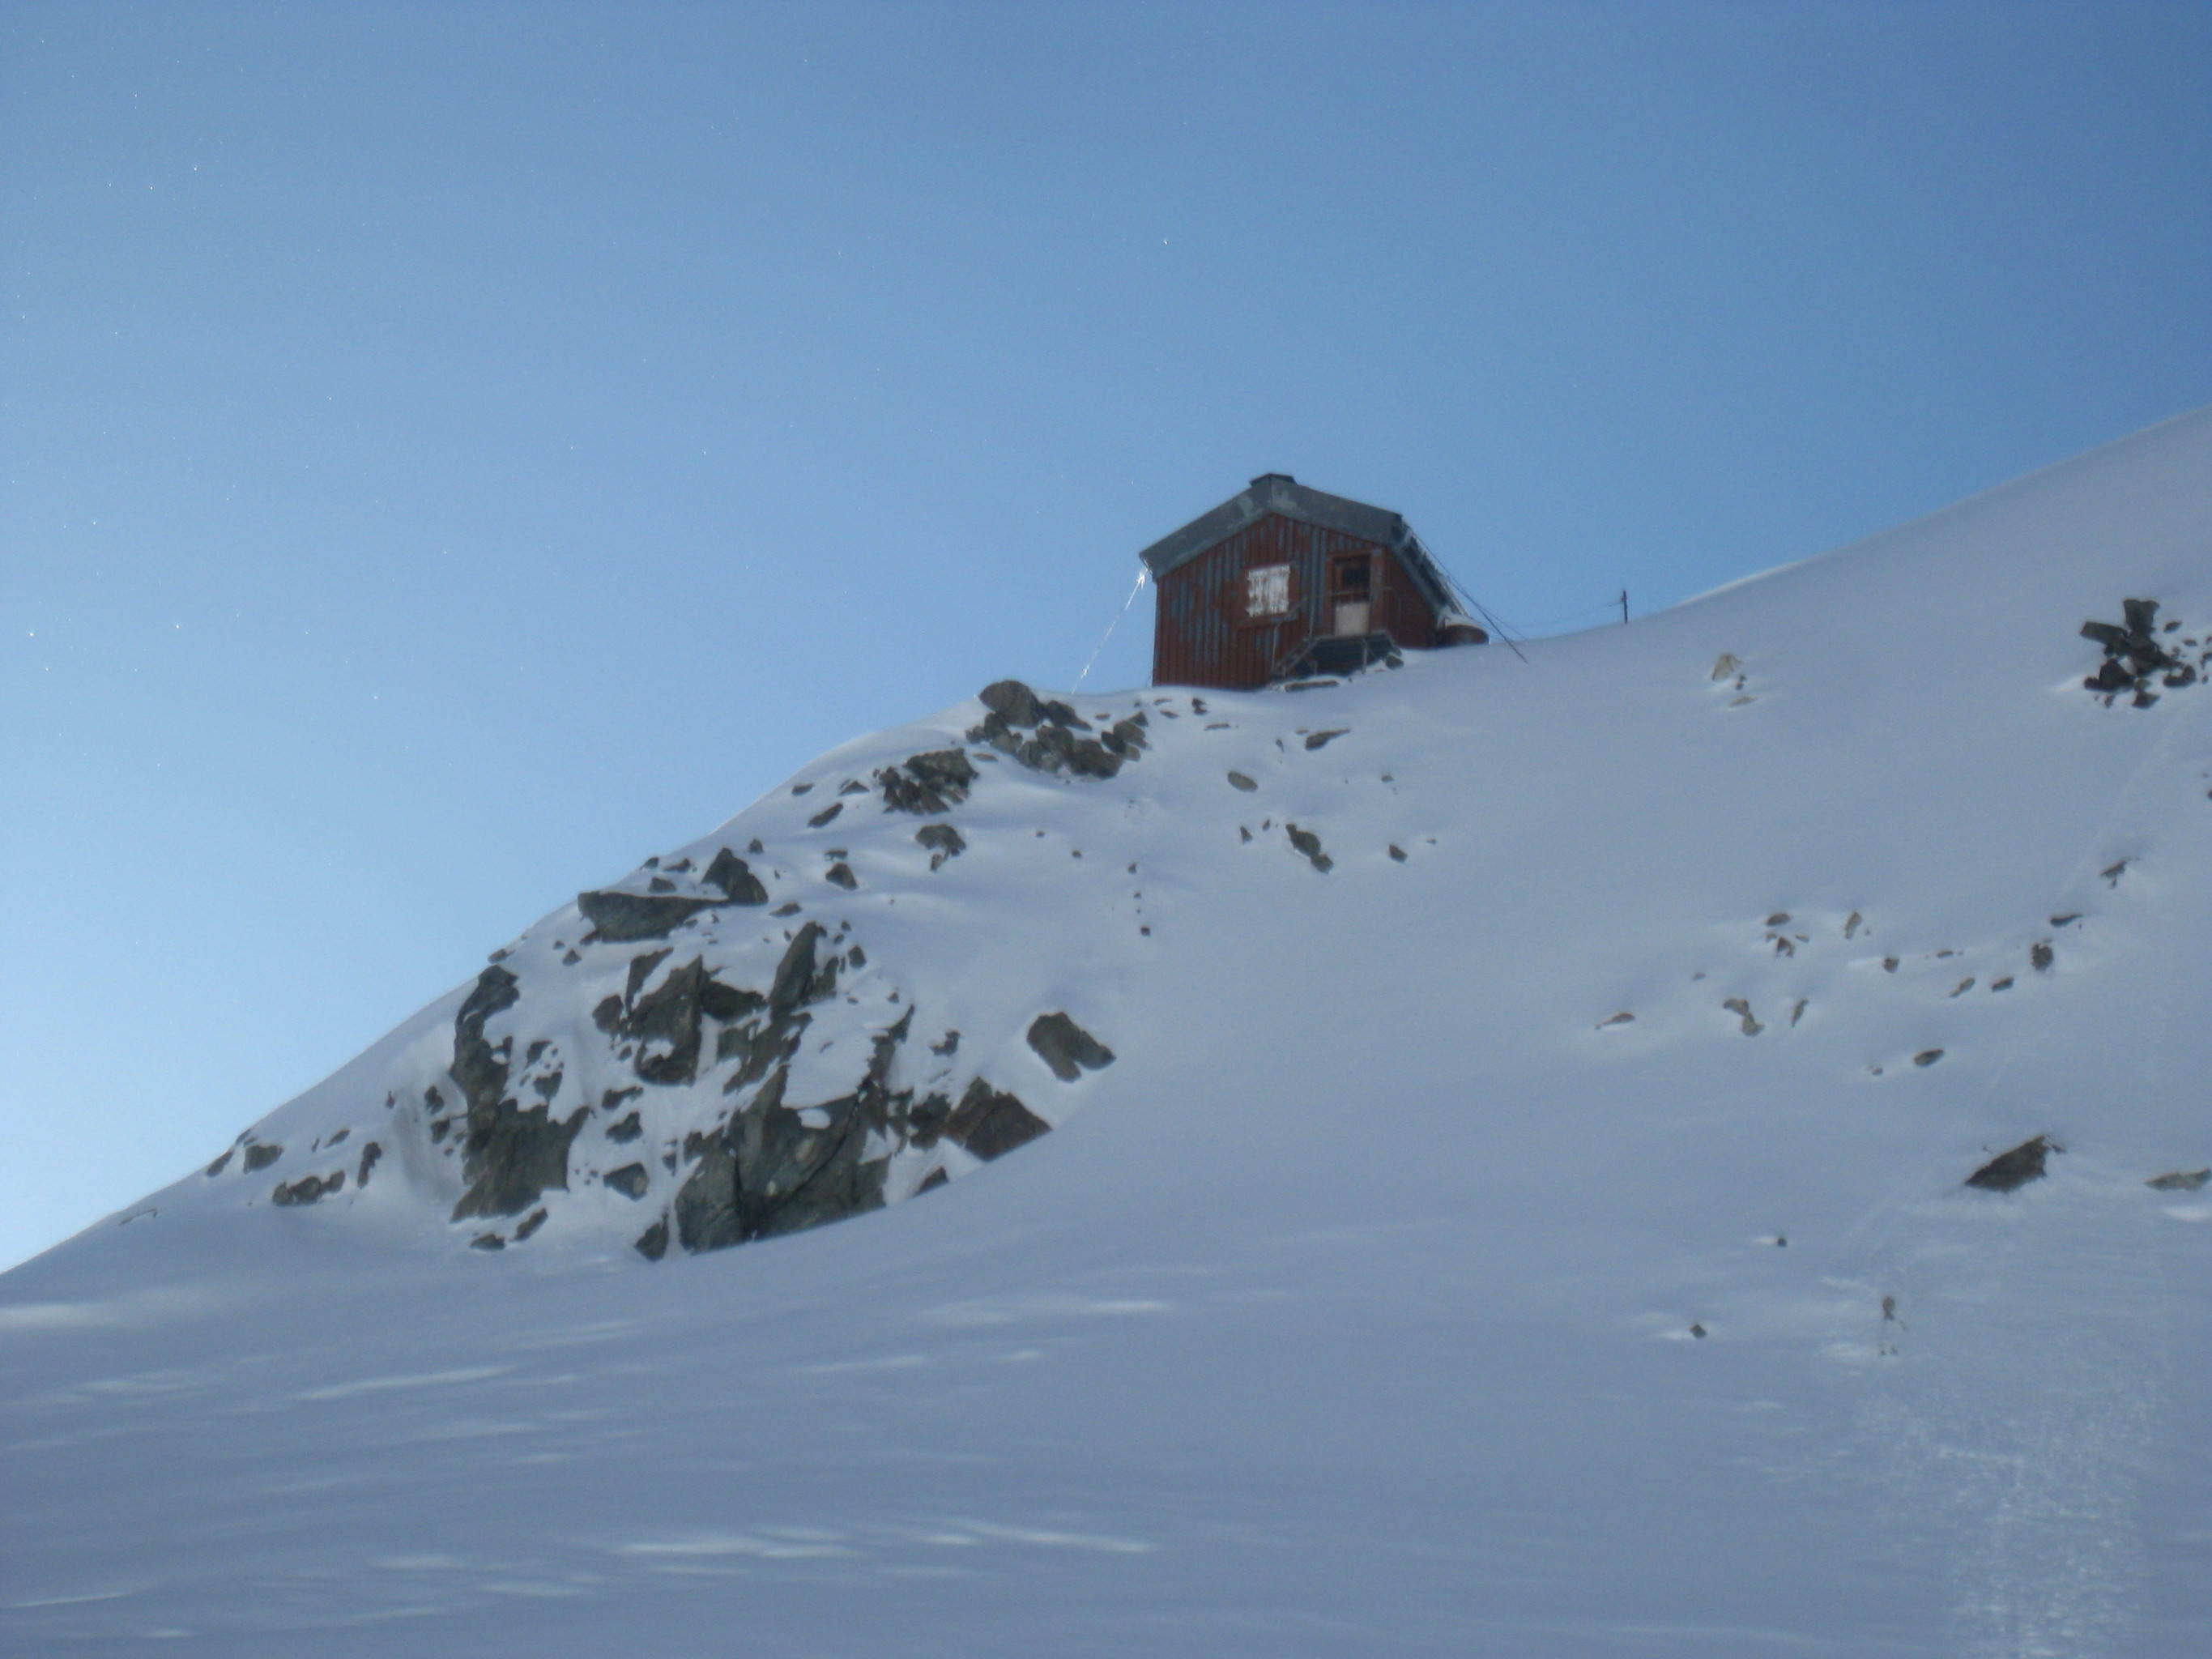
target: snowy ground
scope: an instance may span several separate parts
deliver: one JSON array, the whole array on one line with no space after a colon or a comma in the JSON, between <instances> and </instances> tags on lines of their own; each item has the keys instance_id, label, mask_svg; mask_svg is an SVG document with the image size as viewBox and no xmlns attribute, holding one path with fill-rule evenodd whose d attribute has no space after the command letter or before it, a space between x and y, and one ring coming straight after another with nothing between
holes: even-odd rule
<instances>
[{"instance_id":1,"label":"snowy ground","mask_svg":"<svg viewBox=\"0 0 2212 1659\"><path fill-rule=\"evenodd\" d=\"M1053 1130L989 1163L939 1153L952 1185L832 1226L651 1264L630 1243L683 1179L682 1137L728 1107L715 1079L642 1095L643 1195L606 1186L617 1050L588 1018L642 945L562 966L580 924L568 906L510 947L526 1012L567 1034L553 1109L592 1108L527 1240L505 1218L447 1218L465 1182L426 1112L469 983L251 1134L281 1156L185 1179L0 1280L0 1644L15 1652L595 1655L636 1647L669 1655L2195 1655L2212 1647L2212 1192L2144 1184L2212 1163L2212 690L2195 684L2141 709L2081 689L2103 657L2076 629L2145 596L2212 647L2212 414L2197 414L1843 552L1741 584L1626 629L1423 657L1330 689L1079 699L1085 717L1148 710L1147 747L1113 779L1051 778L999 758L948 815L967 846L932 870L912 817L863 794L810 829L843 781L961 740L980 706L848 745L659 867L744 847L794 915L707 911L675 944L759 985L806 919L866 949L820 1015L807 1103L848 1087L873 1034L914 1011L893 1082L1011 1089ZM1067 1011L1115 1060L1063 1082L1023 1040L1043 1012ZM2039 1133L2059 1142L2045 1178L2005 1194L1960 1184L1992 1155ZM327 1164L353 1178L332 1196L277 1209L270 1194ZM1325 872L1290 842L1287 823L1320 837ZM386 1154L362 1189L356 1150L375 1137Z\"/></svg>"}]
</instances>

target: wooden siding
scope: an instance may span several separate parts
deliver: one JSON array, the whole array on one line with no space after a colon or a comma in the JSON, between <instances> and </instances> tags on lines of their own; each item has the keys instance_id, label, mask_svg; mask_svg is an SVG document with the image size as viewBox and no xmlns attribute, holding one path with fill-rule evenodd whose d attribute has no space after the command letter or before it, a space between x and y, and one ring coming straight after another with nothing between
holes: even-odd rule
<instances>
[{"instance_id":1,"label":"wooden siding","mask_svg":"<svg viewBox=\"0 0 2212 1659\"><path fill-rule=\"evenodd\" d=\"M1437 643L1437 617L1394 554L1379 544L1269 513L1171 571L1158 582L1153 684L1243 690L1265 685L1280 663L1308 639L1331 631L1328 607L1329 560L1345 555L1374 556L1371 628L1387 629L1399 645L1425 649ZM1255 624L1245 617L1246 571L1274 563L1291 566L1291 613L1278 622Z\"/></svg>"}]
</instances>

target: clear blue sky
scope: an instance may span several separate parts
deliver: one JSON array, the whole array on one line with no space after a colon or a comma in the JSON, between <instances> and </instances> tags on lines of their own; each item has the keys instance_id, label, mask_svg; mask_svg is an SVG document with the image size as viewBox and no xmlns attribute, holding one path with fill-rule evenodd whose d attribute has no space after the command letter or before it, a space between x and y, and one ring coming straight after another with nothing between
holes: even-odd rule
<instances>
[{"instance_id":1,"label":"clear blue sky","mask_svg":"<svg viewBox=\"0 0 2212 1659\"><path fill-rule=\"evenodd\" d=\"M2203 5L1394 6L32 5L0 12L0 1264L22 1257L185 1170L455 981L542 912L720 821L815 752L1012 675L1068 685L1129 590L1137 550L1269 470L1399 510L1492 609L1537 632L1592 624L1624 586L1638 611L1855 538L2212 398L2212 9ZM1142 610L1116 633L1091 684L1140 683L1150 641Z\"/></svg>"}]
</instances>

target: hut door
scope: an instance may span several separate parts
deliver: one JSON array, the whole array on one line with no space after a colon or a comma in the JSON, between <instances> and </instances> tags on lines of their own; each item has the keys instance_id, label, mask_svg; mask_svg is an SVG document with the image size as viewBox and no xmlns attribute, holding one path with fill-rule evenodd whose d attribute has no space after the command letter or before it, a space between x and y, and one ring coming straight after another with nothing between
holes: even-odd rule
<instances>
[{"instance_id":1,"label":"hut door","mask_svg":"<svg viewBox=\"0 0 2212 1659\"><path fill-rule=\"evenodd\" d=\"M1338 636L1366 635L1371 629L1371 557L1364 554L1332 559L1330 574L1331 632Z\"/></svg>"}]
</instances>

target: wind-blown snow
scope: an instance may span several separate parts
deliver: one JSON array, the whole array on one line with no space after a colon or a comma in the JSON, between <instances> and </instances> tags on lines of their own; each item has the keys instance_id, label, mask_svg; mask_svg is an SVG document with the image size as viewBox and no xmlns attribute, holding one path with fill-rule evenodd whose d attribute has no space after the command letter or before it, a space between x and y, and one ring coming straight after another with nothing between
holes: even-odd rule
<instances>
[{"instance_id":1,"label":"wind-blown snow","mask_svg":"<svg viewBox=\"0 0 2212 1659\"><path fill-rule=\"evenodd\" d=\"M755 988L806 919L862 947L790 1082L793 1106L848 1088L873 1035L913 1012L891 1083L921 1091L986 1075L1054 1127L988 1164L947 1155L951 1186L822 1229L648 1264L630 1245L684 1178L657 1158L726 1106L716 1079L640 1097L651 1188L635 1200L601 1184L615 1056L588 1015L648 944L582 950L571 905L511 947L526 1006L574 1010L556 1109L592 1104L543 1224L494 1252L470 1242L519 1218L449 1219L463 1177L406 1089L437 1085L467 985L251 1132L276 1160L187 1178L0 1279L0 1639L10 1651L534 1655L2061 1655L2212 1651L2212 1192L2146 1181L2212 1164L2212 690L2188 684L2140 708L2083 690L2103 654L2076 629L2143 597L2212 647L2212 413L2195 414L1881 537L1620 629L1411 659L1334 687L1238 696L1156 690L1073 700L1085 719L1146 710L1148 747L1111 779L1048 777L1000 757L948 815L966 848L933 870L915 817L866 794L809 829L845 781L965 740L976 704L841 749L660 867L761 842L770 906L703 912L661 969L720 951ZM1034 1017L1062 1010L1115 1054L1065 1082L1024 1041ZM2044 1178L2003 1194L1961 1184L1992 1156L2041 1133L2058 1143ZM311 1205L273 1207L273 1188L329 1166L349 1181Z\"/></svg>"}]
</instances>

